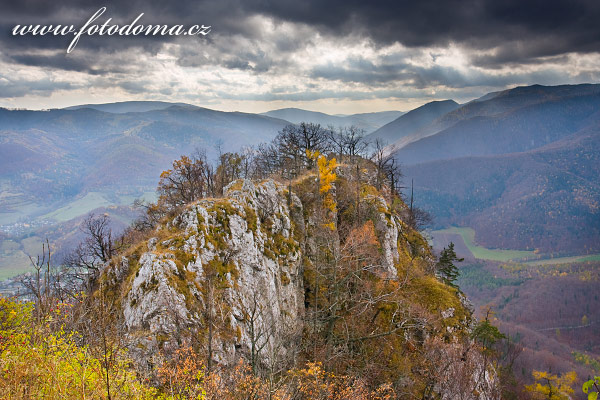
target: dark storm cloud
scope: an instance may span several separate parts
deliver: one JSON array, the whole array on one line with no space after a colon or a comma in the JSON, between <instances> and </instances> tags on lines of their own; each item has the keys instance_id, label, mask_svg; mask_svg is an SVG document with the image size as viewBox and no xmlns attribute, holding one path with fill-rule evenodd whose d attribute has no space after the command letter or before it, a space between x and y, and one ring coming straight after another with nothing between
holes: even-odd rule
<instances>
[{"instance_id":1,"label":"dark storm cloud","mask_svg":"<svg viewBox=\"0 0 600 400\"><path fill-rule=\"evenodd\" d=\"M86 72L93 75L97 75L109 72L108 70L95 66L96 63L90 60L83 59L72 56L66 56L62 54L55 54L50 56L27 53L25 54L16 54L10 57L11 60L19 64L31 66L42 66L48 68L62 69L68 71L75 71ZM110 72L124 72L123 68L116 68L115 70L111 70Z\"/></svg>"},{"instance_id":2,"label":"dark storm cloud","mask_svg":"<svg viewBox=\"0 0 600 400\"><path fill-rule=\"evenodd\" d=\"M373 86L377 86L386 84L391 81L402 81L411 79L415 76L409 70L409 66L403 63L376 65L371 61L361 57L353 57L346 60L342 63L330 63L313 68L311 75L314 78L323 78L327 80L337 80L347 82L364 83Z\"/></svg>"},{"instance_id":3,"label":"dark storm cloud","mask_svg":"<svg viewBox=\"0 0 600 400\"><path fill-rule=\"evenodd\" d=\"M536 52L538 56L548 56L572 51L593 52L600 51L600 2L593 0L455 0L440 1L424 0L374 2L370 1L351 0L299 2L295 0L282 0L273 4L263 2L258 11L281 19L305 23L335 35L358 33L367 35L380 44L399 42L410 47L445 45L452 42L465 44L474 48L510 47L520 43L546 44L538 52L535 47L527 49Z\"/></svg>"},{"instance_id":4,"label":"dark storm cloud","mask_svg":"<svg viewBox=\"0 0 600 400\"><path fill-rule=\"evenodd\" d=\"M38 66L53 73L54 79L68 81L71 70L91 75L87 83L100 88L119 88L128 94L157 93L167 96L186 96L188 88L176 82L145 81L144 73L150 75L157 55L169 57L182 69L219 66L255 80L256 90L233 90L235 95L227 94L228 86L238 88L239 82L232 83L218 74L202 79L207 99L251 100L272 101L309 101L327 98L361 100L389 98L429 98L427 88L437 88L436 96L472 93L471 88L503 88L510 85L572 83L598 80L597 70L591 67L581 72L566 71L573 53L600 53L600 0L414 0L410 1L318 0L225 0L168 2L163 0L99 1L95 0L50 2L45 0L0 0L0 56L2 62L19 66ZM108 18L118 25L128 24L142 12L141 24L212 25L212 31L207 37L119 36L83 36L72 54L65 54L72 37L35 36L13 37L10 30L17 24L73 24L77 29L103 5L108 10L97 22L101 24ZM15 78L0 80L0 97L20 97L28 94L49 95L54 90L72 90L82 87L48 80L37 82ZM458 47L467 67L440 65L433 51ZM342 48L340 58L320 63L315 59L305 60L301 57L321 46ZM290 82L276 79L287 74L304 78L299 88L289 87ZM344 53L343 49L364 45L368 53ZM342 82L337 92L327 82ZM404 46L387 47L397 42Z\"/></svg>"},{"instance_id":5,"label":"dark storm cloud","mask_svg":"<svg viewBox=\"0 0 600 400\"><path fill-rule=\"evenodd\" d=\"M398 83L418 89L439 86L451 89L462 89L475 86L486 87L502 87L513 84L526 84L530 82L551 85L565 80L564 76L558 72L546 70L542 71L522 72L516 71L504 74L492 74L475 71L463 72L453 67L436 65L425 67L400 62L385 64L376 64L367 59L354 57L335 64L330 63L312 68L311 77L347 83L360 83L368 85L373 88L384 87L392 83ZM581 76L575 76L571 78L571 82L576 83L589 81L591 77L585 74Z\"/></svg>"},{"instance_id":6,"label":"dark storm cloud","mask_svg":"<svg viewBox=\"0 0 600 400\"><path fill-rule=\"evenodd\" d=\"M248 23L247 17L258 14L273 17L275 21L286 21L306 24L323 34L338 37L353 35L370 37L374 43L382 45L398 42L410 47L445 45L449 43L461 43L473 48L499 48L498 62L514 57L514 61L533 57L552 56L572 51L596 53L600 48L600 2L596 0L453 0L441 1L423 0L417 1L311 0L307 1L287 0L234 0L206 1L188 0L173 2L155 0L109 1L65 1L58 3L36 0L13 1L3 0L0 21L1 39L5 52L26 46L30 47L63 49L71 41L52 37L12 37L9 30L17 23L55 23L80 25L101 6L106 6L108 10L101 20L112 17L114 23L127 23L144 11L143 23L191 24L200 23L213 25L213 34L227 36L239 34L249 38L260 39L262 27ZM164 37L95 38L83 37L80 46L107 50L137 46L156 52L156 44L166 42ZM291 51L303 42L298 38L281 38L281 51L287 48ZM230 62L234 69L244 65Z\"/></svg>"}]
</instances>

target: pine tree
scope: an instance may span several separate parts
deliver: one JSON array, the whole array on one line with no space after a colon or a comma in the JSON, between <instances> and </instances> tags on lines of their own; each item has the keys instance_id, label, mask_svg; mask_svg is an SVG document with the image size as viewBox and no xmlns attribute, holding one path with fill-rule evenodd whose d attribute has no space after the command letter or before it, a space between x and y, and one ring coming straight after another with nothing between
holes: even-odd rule
<instances>
[{"instance_id":1,"label":"pine tree","mask_svg":"<svg viewBox=\"0 0 600 400\"><path fill-rule=\"evenodd\" d=\"M450 242L448 246L442 250L439 260L437 264L437 270L443 282L453 287L457 287L454 283L459 276L459 272L458 268L453 262L460 262L464 261L464 258L458 258L455 252L454 247L454 243Z\"/></svg>"}]
</instances>

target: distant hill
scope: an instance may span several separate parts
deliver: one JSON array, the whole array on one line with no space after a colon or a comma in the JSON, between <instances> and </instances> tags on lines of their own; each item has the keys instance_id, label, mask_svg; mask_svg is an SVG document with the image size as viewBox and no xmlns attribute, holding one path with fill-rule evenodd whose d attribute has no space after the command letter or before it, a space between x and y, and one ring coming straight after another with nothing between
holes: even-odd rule
<instances>
[{"instance_id":1,"label":"distant hill","mask_svg":"<svg viewBox=\"0 0 600 400\"><path fill-rule=\"evenodd\" d=\"M373 141L379 139L388 144L393 144L405 137L411 136L427 125L431 123L438 118L458 108L459 104L452 100L446 100L444 101L436 101L428 103L422 106L410 111L385 125L375 131L368 136L368 140Z\"/></svg>"},{"instance_id":2,"label":"distant hill","mask_svg":"<svg viewBox=\"0 0 600 400\"><path fill-rule=\"evenodd\" d=\"M396 152L397 159L405 164L414 164L427 161L469 156L504 154L525 151L537 148L561 139L595 122L600 120L600 90L598 93L560 98L544 99L539 102L510 110L497 115L476 115L469 118L459 120L453 125L435 134L406 145ZM495 102L496 97L485 102ZM461 108L451 114L460 113Z\"/></svg>"},{"instance_id":3,"label":"distant hill","mask_svg":"<svg viewBox=\"0 0 600 400\"><path fill-rule=\"evenodd\" d=\"M190 154L198 147L206 149L209 157L216 157L216 145L220 144L223 151L237 151L243 146L271 140L289 122L256 114L222 112L196 107L171 105L167 108L152 111L119 113L106 112L86 107L72 110L29 111L0 109L0 184L3 194L0 198L0 225L13 221L41 216L52 210L66 206L72 202L80 203L87 193L97 192L114 204L129 204L135 197L154 190L161 171L169 168L174 159ZM93 203L88 207L95 208Z\"/></svg>"},{"instance_id":4,"label":"distant hill","mask_svg":"<svg viewBox=\"0 0 600 400\"><path fill-rule=\"evenodd\" d=\"M579 85L542 86L538 85L519 87L499 92L493 92L465 104L443 115L409 135L405 135L395 142L390 142L390 148L400 149L412 143L428 137L439 134L448 129L455 127L459 130L465 127L457 125L462 122L469 129L473 126L468 123L478 119L492 118L488 120L493 124L495 119L500 119L505 115L534 105L556 101L565 100L569 98L585 96L593 96L600 93L600 85L584 84ZM517 124L513 129L521 129ZM474 126L475 130L481 128ZM460 147L460 139L458 142Z\"/></svg>"},{"instance_id":5,"label":"distant hill","mask_svg":"<svg viewBox=\"0 0 600 400\"><path fill-rule=\"evenodd\" d=\"M486 247L528 250L538 249L544 253L558 252L583 254L600 252L600 123L540 148L524 152L492 156L467 157L433 161L405 167L404 172L407 179L414 179L415 203L434 214L436 224L443 226L451 225L470 226L476 230L476 242Z\"/></svg>"},{"instance_id":6,"label":"distant hill","mask_svg":"<svg viewBox=\"0 0 600 400\"><path fill-rule=\"evenodd\" d=\"M405 183L414 179L415 203L432 213L437 226L459 225L474 228L477 242L485 247L583 254L600 251L600 85L580 85L544 86L536 85L487 94L443 115L420 128L410 141L400 144L394 155L404 167Z\"/></svg>"},{"instance_id":7,"label":"distant hill","mask_svg":"<svg viewBox=\"0 0 600 400\"><path fill-rule=\"evenodd\" d=\"M283 109L274 110L261 114L268 116L283 119L292 123L310 122L319 124L323 126L333 125L335 127L341 127L354 125L364 130L369 133L397 118L404 113L400 111L391 111L368 113L357 114L340 116L340 115L335 116L319 112L310 111L296 108L285 108Z\"/></svg>"},{"instance_id":8,"label":"distant hill","mask_svg":"<svg viewBox=\"0 0 600 400\"><path fill-rule=\"evenodd\" d=\"M174 106L181 106L195 108L197 107L195 106L184 103L174 103L158 101L128 101L124 102L109 103L97 104L89 104L79 105L63 108L66 110L78 110L84 108L88 108L100 111L112 113L146 112L148 111L161 110Z\"/></svg>"}]
</instances>

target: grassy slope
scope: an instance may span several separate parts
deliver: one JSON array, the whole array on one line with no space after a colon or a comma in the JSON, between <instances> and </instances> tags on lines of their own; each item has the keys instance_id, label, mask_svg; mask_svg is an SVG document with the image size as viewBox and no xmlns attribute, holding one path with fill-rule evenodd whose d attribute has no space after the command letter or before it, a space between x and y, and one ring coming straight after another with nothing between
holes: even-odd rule
<instances>
[{"instance_id":1,"label":"grassy slope","mask_svg":"<svg viewBox=\"0 0 600 400\"><path fill-rule=\"evenodd\" d=\"M99 207L105 207L112 204L99 192L91 192L79 199L75 200L56 210L43 216L42 218L52 219L63 222L87 213L92 210Z\"/></svg>"}]
</instances>

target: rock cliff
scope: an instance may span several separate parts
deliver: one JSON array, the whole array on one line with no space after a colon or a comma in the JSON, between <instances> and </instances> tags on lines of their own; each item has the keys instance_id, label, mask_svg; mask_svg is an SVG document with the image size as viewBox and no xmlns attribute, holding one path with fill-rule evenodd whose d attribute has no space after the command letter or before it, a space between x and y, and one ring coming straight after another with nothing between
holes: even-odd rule
<instances>
[{"instance_id":1,"label":"rock cliff","mask_svg":"<svg viewBox=\"0 0 600 400\"><path fill-rule=\"evenodd\" d=\"M432 271L434 260L426 241L403 221L400 210L407 208L403 203L391 205L369 181L357 186L347 177L352 174L340 167L335 184L336 208L326 217L333 219L333 229L323 227L317 176L311 173L287 187L270 179L258 182L238 180L228 185L222 198L201 200L189 205L154 230L150 238L132 247L106 269L103 278L126 325L132 354L138 361L145 360L151 366L156 356L188 344L206 349L210 363L232 366L240 357L262 367L293 365L308 340L325 336L322 345L332 351L351 351L341 357L380 357L391 349L396 352L371 365L352 361L353 368L381 368L399 384L425 388L427 375L413 372L426 365L428 351L417 350L435 338L456 348L466 339L472 322L471 312L456 289L439 282ZM348 282L354 282L346 288L357 293L343 297L335 284L324 287L315 278L318 274L325 275L331 266L317 267L323 243L319 237L324 228L332 243L327 257L340 265L356 251L348 246L359 217L363 226L370 226L374 236L371 241L377 250L361 261L362 269L347 273ZM495 398L490 389L478 398ZM354 206L342 198L359 198ZM365 289L357 287L366 276Z\"/></svg>"},{"instance_id":2,"label":"rock cliff","mask_svg":"<svg viewBox=\"0 0 600 400\"><path fill-rule=\"evenodd\" d=\"M213 339L215 361L229 363L237 359L239 351L250 355L253 346L260 349L261 361L267 363L273 358L295 350L301 331L304 306L302 274L302 244L303 231L302 206L298 198L271 180L255 185L247 180L235 182L226 189L226 197L219 199L205 199L189 206L178 216L159 229L154 236L130 255L123 256L120 263L108 272L108 279L121 289L124 321L131 335L138 338L137 351L147 355L155 354L161 349L175 348L194 339L186 330L205 326L208 322L226 327L226 335L221 328ZM208 302L215 304L214 309L207 310Z\"/></svg>"}]
</instances>

